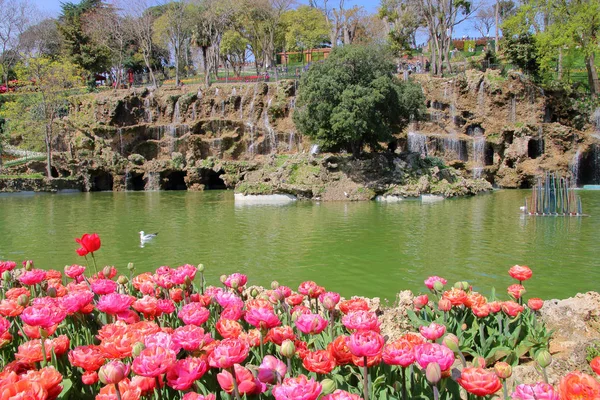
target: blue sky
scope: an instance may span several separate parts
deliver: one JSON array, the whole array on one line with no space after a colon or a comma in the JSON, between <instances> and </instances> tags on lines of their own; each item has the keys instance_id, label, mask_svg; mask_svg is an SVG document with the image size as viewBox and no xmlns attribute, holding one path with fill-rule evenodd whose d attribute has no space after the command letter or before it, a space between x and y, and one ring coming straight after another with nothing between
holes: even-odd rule
<instances>
[{"instance_id":1,"label":"blue sky","mask_svg":"<svg viewBox=\"0 0 600 400\"><path fill-rule=\"evenodd\" d=\"M61 0L31 0L45 14L51 16L57 16L60 11L60 6ZM356 5L364 7L365 10L372 13L376 12L379 5L379 0L346 0L345 4L347 8ZM463 26L458 26L455 31L455 37L459 37L465 35L470 35L477 36L477 34L472 27L472 23L468 22L461 25ZM300 0L301 3L308 3L308 0ZM333 4L337 2L334 0L330 1ZM79 0L70 0L76 2Z\"/></svg>"}]
</instances>

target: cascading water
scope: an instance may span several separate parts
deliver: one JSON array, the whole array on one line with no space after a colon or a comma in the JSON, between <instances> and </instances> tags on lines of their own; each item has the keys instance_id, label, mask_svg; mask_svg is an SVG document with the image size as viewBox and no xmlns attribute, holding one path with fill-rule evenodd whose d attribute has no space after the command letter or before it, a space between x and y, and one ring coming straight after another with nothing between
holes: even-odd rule
<instances>
[{"instance_id":1,"label":"cascading water","mask_svg":"<svg viewBox=\"0 0 600 400\"><path fill-rule=\"evenodd\" d=\"M426 157L428 153L427 142L427 138L425 135L414 132L409 132L407 136L408 150L409 151L414 153L418 153Z\"/></svg>"},{"instance_id":2,"label":"cascading water","mask_svg":"<svg viewBox=\"0 0 600 400\"><path fill-rule=\"evenodd\" d=\"M540 126L538 126L538 154L540 155L544 154L545 148L545 144L543 136L543 128L540 124Z\"/></svg>"},{"instance_id":3,"label":"cascading water","mask_svg":"<svg viewBox=\"0 0 600 400\"><path fill-rule=\"evenodd\" d=\"M485 99L486 101L485 92L485 82L486 81L482 80L479 86L477 100L477 108L480 116L484 116L485 114Z\"/></svg>"},{"instance_id":4,"label":"cascading water","mask_svg":"<svg viewBox=\"0 0 600 400\"><path fill-rule=\"evenodd\" d=\"M594 112L592 115L592 123L593 123L595 127L595 131L593 135L596 138L600 139L600 107L598 107Z\"/></svg>"},{"instance_id":5,"label":"cascading water","mask_svg":"<svg viewBox=\"0 0 600 400\"><path fill-rule=\"evenodd\" d=\"M225 113L225 102L223 99L221 102L221 117L223 117L224 119Z\"/></svg>"},{"instance_id":6,"label":"cascading water","mask_svg":"<svg viewBox=\"0 0 600 400\"><path fill-rule=\"evenodd\" d=\"M249 143L247 151L253 156L255 153L255 149L254 126L251 122L247 122L246 124L249 130Z\"/></svg>"},{"instance_id":7,"label":"cascading water","mask_svg":"<svg viewBox=\"0 0 600 400\"><path fill-rule=\"evenodd\" d=\"M147 172L146 175L146 181L145 190L148 191L159 191L160 189L160 174L157 172Z\"/></svg>"},{"instance_id":8,"label":"cascading water","mask_svg":"<svg viewBox=\"0 0 600 400\"><path fill-rule=\"evenodd\" d=\"M125 190L131 190L131 175L128 168L125 169L124 180L124 184Z\"/></svg>"},{"instance_id":9,"label":"cascading water","mask_svg":"<svg viewBox=\"0 0 600 400\"><path fill-rule=\"evenodd\" d=\"M146 123L152 123L153 119L153 114L151 106L151 101L150 96L148 96L144 98L144 119Z\"/></svg>"},{"instance_id":10,"label":"cascading water","mask_svg":"<svg viewBox=\"0 0 600 400\"><path fill-rule=\"evenodd\" d=\"M267 103L267 107L263 111L263 120L265 129L269 142L271 152L276 152L277 148L277 144L276 140L277 140L275 131L270 124L269 117L269 111L272 102L272 98L270 98Z\"/></svg>"},{"instance_id":11,"label":"cascading water","mask_svg":"<svg viewBox=\"0 0 600 400\"><path fill-rule=\"evenodd\" d=\"M578 148L572 159L570 163L570 168L572 176L572 182L576 187L579 181L580 171L580 166L581 162L582 152L580 148Z\"/></svg>"},{"instance_id":12,"label":"cascading water","mask_svg":"<svg viewBox=\"0 0 600 400\"><path fill-rule=\"evenodd\" d=\"M290 97L289 108L290 109L295 109L296 107L296 97L292 97L291 99Z\"/></svg>"},{"instance_id":13,"label":"cascading water","mask_svg":"<svg viewBox=\"0 0 600 400\"><path fill-rule=\"evenodd\" d=\"M320 148L318 144L313 144L310 149L309 153L314 156L315 155L319 153Z\"/></svg>"},{"instance_id":14,"label":"cascading water","mask_svg":"<svg viewBox=\"0 0 600 400\"><path fill-rule=\"evenodd\" d=\"M232 93L231 96L235 96L237 95L237 91L235 87L232 89Z\"/></svg>"},{"instance_id":15,"label":"cascading water","mask_svg":"<svg viewBox=\"0 0 600 400\"><path fill-rule=\"evenodd\" d=\"M409 72L408 70L404 70L403 73L403 79L405 82L409 80Z\"/></svg>"},{"instance_id":16,"label":"cascading water","mask_svg":"<svg viewBox=\"0 0 600 400\"><path fill-rule=\"evenodd\" d=\"M485 165L485 138L482 131L479 127L475 127L473 131L473 158L472 162L473 166L472 172L473 174L473 178L478 179L482 177L483 169Z\"/></svg>"},{"instance_id":17,"label":"cascading water","mask_svg":"<svg viewBox=\"0 0 600 400\"><path fill-rule=\"evenodd\" d=\"M466 161L466 154L464 154L463 147L461 141L455 133L450 135L444 135L442 141L444 155L451 155L459 160Z\"/></svg>"},{"instance_id":18,"label":"cascading water","mask_svg":"<svg viewBox=\"0 0 600 400\"><path fill-rule=\"evenodd\" d=\"M295 141L295 135L294 131L290 131L288 141L288 151L292 151L294 149Z\"/></svg>"}]
</instances>

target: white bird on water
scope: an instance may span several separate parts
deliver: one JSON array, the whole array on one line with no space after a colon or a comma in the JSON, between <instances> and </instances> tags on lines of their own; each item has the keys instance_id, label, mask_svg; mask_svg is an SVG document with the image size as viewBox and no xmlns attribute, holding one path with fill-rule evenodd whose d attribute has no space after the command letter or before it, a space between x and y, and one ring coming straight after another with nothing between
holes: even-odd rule
<instances>
[{"instance_id":1,"label":"white bird on water","mask_svg":"<svg viewBox=\"0 0 600 400\"><path fill-rule=\"evenodd\" d=\"M158 234L158 232L150 234L145 234L144 230L139 232L140 236L140 247L142 247L143 248L145 244L155 238Z\"/></svg>"}]
</instances>

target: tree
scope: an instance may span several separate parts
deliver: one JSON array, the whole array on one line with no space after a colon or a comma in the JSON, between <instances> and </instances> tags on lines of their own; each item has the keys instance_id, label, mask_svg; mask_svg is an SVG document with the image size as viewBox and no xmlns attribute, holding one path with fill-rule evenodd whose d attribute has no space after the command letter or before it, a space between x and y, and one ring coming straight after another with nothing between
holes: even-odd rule
<instances>
[{"instance_id":1,"label":"tree","mask_svg":"<svg viewBox=\"0 0 600 400\"><path fill-rule=\"evenodd\" d=\"M401 54L416 46L416 35L418 28L423 25L423 20L416 2L411 0L381 0L379 11L379 17L388 23L388 38L394 52Z\"/></svg>"},{"instance_id":2,"label":"tree","mask_svg":"<svg viewBox=\"0 0 600 400\"><path fill-rule=\"evenodd\" d=\"M9 71L14 65L18 59L21 45L21 35L29 25L31 18L32 9L26 1L22 0L0 0L0 66L2 70L3 80L8 88L8 79Z\"/></svg>"},{"instance_id":3,"label":"tree","mask_svg":"<svg viewBox=\"0 0 600 400\"><path fill-rule=\"evenodd\" d=\"M478 30L482 37L487 38L491 30L495 23L495 11L496 7L489 6L489 7L480 8L475 15L474 27Z\"/></svg>"},{"instance_id":4,"label":"tree","mask_svg":"<svg viewBox=\"0 0 600 400\"><path fill-rule=\"evenodd\" d=\"M127 2L127 6L123 9L125 13L126 22L125 26L128 28L147 69L153 86L157 88L157 84L152 61L155 50L154 39L154 22L157 17L151 8L148 7L147 0L132 0Z\"/></svg>"},{"instance_id":5,"label":"tree","mask_svg":"<svg viewBox=\"0 0 600 400\"><path fill-rule=\"evenodd\" d=\"M301 6L296 9L288 11L282 16L282 21L286 28L285 40L286 46L286 50L292 50L301 51L314 48L320 45L326 40L329 31L325 17L319 9L306 6Z\"/></svg>"},{"instance_id":6,"label":"tree","mask_svg":"<svg viewBox=\"0 0 600 400\"><path fill-rule=\"evenodd\" d=\"M47 155L47 177L52 178L52 146L56 124L59 118L66 115L68 111L69 90L81 84L81 72L73 63L65 59L54 60L44 57L37 57L29 60L27 66L19 72L19 78L35 82L36 91L28 96L20 96L20 100L10 103L11 109L3 111L8 131L25 132L31 141L43 137Z\"/></svg>"},{"instance_id":7,"label":"tree","mask_svg":"<svg viewBox=\"0 0 600 400\"><path fill-rule=\"evenodd\" d=\"M101 0L82 0L77 4L69 2L61 3L61 8L62 12L59 18L59 23L58 28L64 43L66 53L72 62L88 73L88 84L91 86L95 85L95 74L105 71L110 65L110 51L105 47L94 41L84 30L84 22L90 15L102 9L106 4Z\"/></svg>"},{"instance_id":8,"label":"tree","mask_svg":"<svg viewBox=\"0 0 600 400\"><path fill-rule=\"evenodd\" d=\"M248 41L238 32L233 30L229 30L224 33L221 44L220 50L222 56L232 67L236 76L240 76L243 64L246 62L246 54L248 46Z\"/></svg>"},{"instance_id":9,"label":"tree","mask_svg":"<svg viewBox=\"0 0 600 400\"><path fill-rule=\"evenodd\" d=\"M395 67L389 51L379 46L364 46L350 45L336 48L324 62L313 65L302 78L297 103L297 107L293 117L296 126L301 133L315 140L325 149L334 151L345 149L358 156L366 144L373 150L379 149L379 142L390 142L393 133L400 130L407 125L411 116L419 118L424 109L425 100L420 87L410 82L400 82L393 74Z\"/></svg>"},{"instance_id":10,"label":"tree","mask_svg":"<svg viewBox=\"0 0 600 400\"><path fill-rule=\"evenodd\" d=\"M46 18L36 24L29 27L20 35L21 51L27 57L41 56L55 59L60 56L62 49L62 41L57 26L57 20L52 18Z\"/></svg>"},{"instance_id":11,"label":"tree","mask_svg":"<svg viewBox=\"0 0 600 400\"><path fill-rule=\"evenodd\" d=\"M530 75L536 80L539 76L539 71L538 48L535 38L531 33L526 32L524 33L506 38L506 55L512 63L522 69L526 73Z\"/></svg>"},{"instance_id":12,"label":"tree","mask_svg":"<svg viewBox=\"0 0 600 400\"><path fill-rule=\"evenodd\" d=\"M192 9L182 0L170 2L166 4L163 14L156 19L154 23L154 41L161 43L172 50L175 67L175 83L179 86L180 78L180 64L186 44L191 41L192 33L192 17L191 19Z\"/></svg>"}]
</instances>

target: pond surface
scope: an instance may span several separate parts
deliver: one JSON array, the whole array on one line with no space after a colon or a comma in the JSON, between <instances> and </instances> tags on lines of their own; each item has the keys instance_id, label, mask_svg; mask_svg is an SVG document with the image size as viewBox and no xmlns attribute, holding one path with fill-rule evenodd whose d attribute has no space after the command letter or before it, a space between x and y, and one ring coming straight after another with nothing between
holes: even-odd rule
<instances>
[{"instance_id":1,"label":"pond surface","mask_svg":"<svg viewBox=\"0 0 600 400\"><path fill-rule=\"evenodd\" d=\"M114 265L124 272L128 262L134 262L137 272L152 271L162 265L205 264L208 283L217 284L219 275L238 271L248 274L250 284L268 285L273 278L294 288L303 280L314 280L328 289L351 295L377 296L393 300L397 292L405 289L424 290L423 280L430 275L440 275L452 282L466 279L477 289L487 293L495 286L504 296L505 287L512 282L506 271L514 264L529 265L535 273L528 286L528 295L546 298L562 298L581 292L600 289L600 191L579 191L587 218L541 217L523 217L518 210L529 190L503 190L490 194L429 204L413 201L391 204L371 202L349 203L323 203L297 202L283 206L241 206L235 204L233 193L228 191L191 192L72 193L68 194L25 194L0 196L0 260L34 259L36 267L63 269L64 265L85 262L75 252L74 238L86 233L98 232L102 240L102 248L96 253L99 264ZM140 248L139 230L160 233L156 239Z\"/></svg>"}]
</instances>

